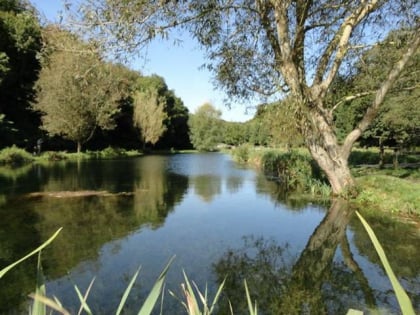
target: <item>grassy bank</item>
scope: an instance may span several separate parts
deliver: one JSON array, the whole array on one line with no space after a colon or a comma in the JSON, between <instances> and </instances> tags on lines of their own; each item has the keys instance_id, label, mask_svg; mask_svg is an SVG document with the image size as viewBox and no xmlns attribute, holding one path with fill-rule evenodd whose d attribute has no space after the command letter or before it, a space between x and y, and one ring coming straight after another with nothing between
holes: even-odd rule
<instances>
[{"instance_id":1,"label":"grassy bank","mask_svg":"<svg viewBox=\"0 0 420 315\"><path fill-rule=\"evenodd\" d=\"M412 216L420 220L420 171L416 166L420 161L420 156L413 154L400 157L400 168L394 169L391 164L386 168L380 169L376 166L379 162L379 151L371 149L367 150L355 149L349 160L353 174L359 187L360 195L352 202L362 211L380 211L386 213L407 216ZM262 170L268 175L282 183L286 184L286 188L299 194L309 195L315 197L328 197L331 191L323 174L305 149L300 149L290 152L280 149L275 149L256 148L245 145L232 150L231 154L237 162L252 165ZM385 161L390 162L393 158L393 152L388 150L385 154Z\"/></svg>"},{"instance_id":2,"label":"grassy bank","mask_svg":"<svg viewBox=\"0 0 420 315\"><path fill-rule=\"evenodd\" d=\"M388 175L384 175L379 172L377 174L373 174L361 176L356 178L358 184L360 188L360 193L355 202L358 207L362 209L373 210L379 210L388 213L420 217L420 182L408 179L404 179Z\"/></svg>"},{"instance_id":3,"label":"grassy bank","mask_svg":"<svg viewBox=\"0 0 420 315\"><path fill-rule=\"evenodd\" d=\"M139 156L143 154L142 152L135 150L128 150L112 147L108 147L99 151L89 151L78 153L70 153L63 151L47 151L43 152L39 155L34 155L22 149L15 146L14 146L0 150L0 165L7 166L20 166L34 162L57 161L65 160L96 159L111 159L128 157Z\"/></svg>"}]
</instances>

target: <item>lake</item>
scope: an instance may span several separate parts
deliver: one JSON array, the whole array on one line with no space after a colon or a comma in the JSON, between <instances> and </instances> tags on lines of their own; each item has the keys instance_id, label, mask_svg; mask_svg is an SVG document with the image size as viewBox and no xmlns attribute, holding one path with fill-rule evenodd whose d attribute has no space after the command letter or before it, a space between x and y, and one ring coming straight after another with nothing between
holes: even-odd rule
<instances>
[{"instance_id":1,"label":"lake","mask_svg":"<svg viewBox=\"0 0 420 315\"><path fill-rule=\"evenodd\" d=\"M60 227L64 227L57 239L41 254L48 296L56 296L71 313L77 313L80 304L74 289L74 283L84 292L95 277L88 301L94 314L113 314L124 291L137 269L141 266L140 274L127 301L125 314L137 313L146 295L170 258L176 255L167 275L162 314L184 314L182 306L168 291L182 298L183 269L204 293L206 285L212 298L220 283L226 278L224 293L219 302L218 314L228 314L228 298L232 303L234 314L248 314L243 279L247 280L252 298L256 300L261 314L293 314L297 313L328 314L345 314L350 307L370 313L370 309L378 309L380 314L399 314L399 308L390 283L361 224L346 205L339 201L328 204L312 204L303 200L287 198L280 185L257 171L236 165L228 155L217 153L202 154L153 155L130 159L68 162L57 162L45 165L31 165L15 170L0 168L0 269L25 255L51 236ZM368 219L384 247L395 273L410 296L416 311L420 313L420 233L415 227L377 216ZM29 293L33 292L36 282L36 256L11 271L0 281L0 314L27 314ZM70 197L62 194L48 196L46 192L95 191L98 195Z\"/></svg>"}]
</instances>

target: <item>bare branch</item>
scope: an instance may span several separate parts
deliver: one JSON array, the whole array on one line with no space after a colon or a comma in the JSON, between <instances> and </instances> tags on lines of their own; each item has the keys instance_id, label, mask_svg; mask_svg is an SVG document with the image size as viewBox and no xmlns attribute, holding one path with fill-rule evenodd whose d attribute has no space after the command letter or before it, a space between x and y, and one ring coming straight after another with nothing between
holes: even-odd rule
<instances>
[{"instance_id":1,"label":"bare branch","mask_svg":"<svg viewBox=\"0 0 420 315\"><path fill-rule=\"evenodd\" d=\"M375 91L366 91L368 92L363 92L348 96L344 97L337 103L336 103L330 111L330 115L342 104L349 101L369 95L375 94L377 92Z\"/></svg>"}]
</instances>

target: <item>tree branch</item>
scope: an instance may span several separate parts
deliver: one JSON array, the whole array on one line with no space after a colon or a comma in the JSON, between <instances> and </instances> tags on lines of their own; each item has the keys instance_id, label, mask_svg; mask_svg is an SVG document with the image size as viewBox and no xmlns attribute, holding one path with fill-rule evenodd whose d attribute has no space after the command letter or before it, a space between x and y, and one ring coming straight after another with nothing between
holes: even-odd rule
<instances>
[{"instance_id":1,"label":"tree branch","mask_svg":"<svg viewBox=\"0 0 420 315\"><path fill-rule=\"evenodd\" d=\"M366 91L368 92L363 92L352 95L351 95L344 97L330 109L329 114L332 115L335 110L342 104L346 102L351 101L355 99L369 95L375 94L377 92L375 91Z\"/></svg>"},{"instance_id":2,"label":"tree branch","mask_svg":"<svg viewBox=\"0 0 420 315\"><path fill-rule=\"evenodd\" d=\"M346 55L349 48L348 45L351 35L355 27L370 13L377 7L379 1L375 0L370 2L366 1L362 1L362 4L349 16L344 20L336 34L326 48L319 62L316 72L314 82L314 86L320 86L320 93L325 94L327 89L331 83L340 67L343 60ZM332 64L328 74L326 72L331 61ZM331 60L335 54L334 60Z\"/></svg>"},{"instance_id":3,"label":"tree branch","mask_svg":"<svg viewBox=\"0 0 420 315\"><path fill-rule=\"evenodd\" d=\"M289 33L289 19L287 13L288 9L290 5L290 1L274 1L273 5L275 10L275 17L280 51L282 64L280 69L286 82L294 93L300 93L300 86L299 73L293 60L293 51L291 45L291 41Z\"/></svg>"},{"instance_id":4,"label":"tree branch","mask_svg":"<svg viewBox=\"0 0 420 315\"><path fill-rule=\"evenodd\" d=\"M407 50L398 62L394 66L390 72L387 78L376 92L375 98L372 103L365 112L364 116L355 129L348 134L343 144L342 148L342 152L343 156L347 159L351 151L351 149L354 143L362 134L368 127L376 116L380 106L383 102L386 95L400 75L404 68L407 63L410 59L416 52L420 44L420 30L418 27L415 32L414 37Z\"/></svg>"}]
</instances>

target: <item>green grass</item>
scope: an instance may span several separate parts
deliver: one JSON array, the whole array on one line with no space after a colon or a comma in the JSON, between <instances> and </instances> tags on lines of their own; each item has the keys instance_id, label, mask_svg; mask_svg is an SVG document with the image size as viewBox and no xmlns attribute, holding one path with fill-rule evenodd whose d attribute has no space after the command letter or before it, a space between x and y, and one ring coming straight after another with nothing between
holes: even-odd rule
<instances>
[{"instance_id":1,"label":"green grass","mask_svg":"<svg viewBox=\"0 0 420 315\"><path fill-rule=\"evenodd\" d=\"M420 182L409 180L388 175L376 174L371 174L356 178L357 184L359 185L360 193L355 202L360 208L369 208L373 210L378 210L389 213L395 213L413 215L420 217Z\"/></svg>"},{"instance_id":2,"label":"green grass","mask_svg":"<svg viewBox=\"0 0 420 315\"><path fill-rule=\"evenodd\" d=\"M31 162L34 160L34 157L28 152L23 149L14 146L6 148L5 148L0 151L0 165L20 166Z\"/></svg>"}]
</instances>

